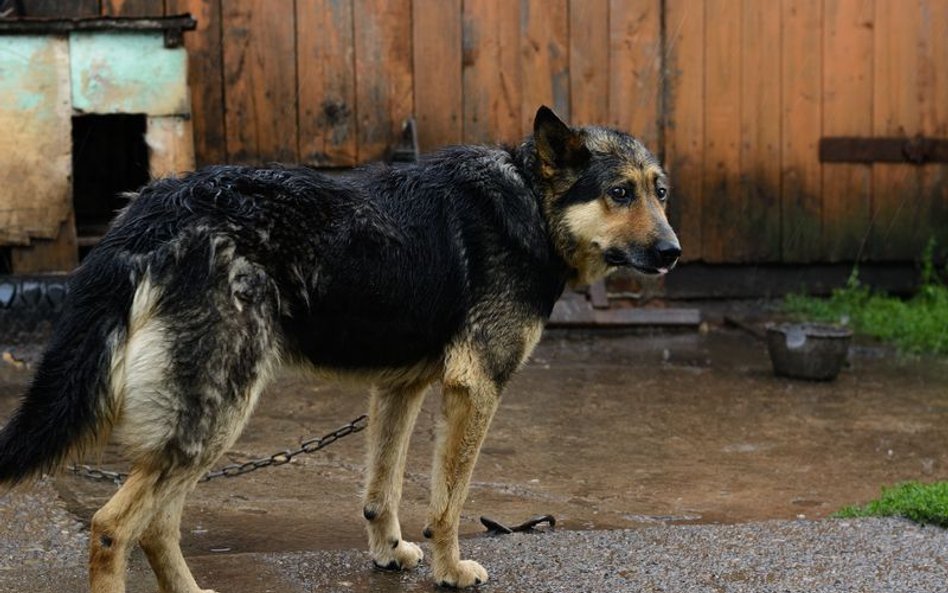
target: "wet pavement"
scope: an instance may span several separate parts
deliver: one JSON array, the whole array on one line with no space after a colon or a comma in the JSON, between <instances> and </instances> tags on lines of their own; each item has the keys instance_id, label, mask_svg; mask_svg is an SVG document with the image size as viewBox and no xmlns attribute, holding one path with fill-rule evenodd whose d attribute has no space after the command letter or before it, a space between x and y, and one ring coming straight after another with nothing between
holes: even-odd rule
<instances>
[{"instance_id":1,"label":"wet pavement","mask_svg":"<svg viewBox=\"0 0 948 593\"><path fill-rule=\"evenodd\" d=\"M820 521L842 506L876 497L881 485L911 479L948 479L948 361L900 358L863 348L835 383L806 383L773 377L763 344L745 333L717 330L704 334L583 333L550 332L506 393L478 464L462 520L463 545L492 572L492 591L770 591L797 590L884 591L948 591L948 534L939 528L920 529L900 520ZM190 497L183 525L183 546L201 583L226 592L371 591L431 591L423 575L389 575L370 572L364 548L359 492L363 472L364 440L359 434L285 466L203 484ZM86 526L92 514L115 488L64 474L0 497L0 591L83 591ZM344 423L365 411L366 395L363 387L331 385L302 375L284 374L267 390L249 427L225 461L243 461L289 447ZM431 392L412 441L401 517L406 538L421 540L439 394ZM558 517L556 533L487 538L477 520L482 514L512 525L546 512ZM30 378L30 368L0 363L0 418L7 418ZM143 558L135 554L129 592L156 590ZM122 469L122 459L109 449L93 462ZM31 359L30 348L14 351L15 358ZM900 586L886 584L890 571Z\"/></svg>"}]
</instances>

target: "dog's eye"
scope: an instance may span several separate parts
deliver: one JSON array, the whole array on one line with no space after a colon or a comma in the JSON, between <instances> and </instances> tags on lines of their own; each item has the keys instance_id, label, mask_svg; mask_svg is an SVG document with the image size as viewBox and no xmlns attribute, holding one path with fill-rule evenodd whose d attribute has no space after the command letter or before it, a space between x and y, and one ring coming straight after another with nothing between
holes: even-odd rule
<instances>
[{"instance_id":1,"label":"dog's eye","mask_svg":"<svg viewBox=\"0 0 948 593\"><path fill-rule=\"evenodd\" d=\"M626 188L622 187L613 187L608 190L608 194L615 202L623 204L631 202L631 194Z\"/></svg>"},{"instance_id":2,"label":"dog's eye","mask_svg":"<svg viewBox=\"0 0 948 593\"><path fill-rule=\"evenodd\" d=\"M656 191L657 196L659 200L663 202L666 200L667 192L666 188L660 187L658 187Z\"/></svg>"}]
</instances>

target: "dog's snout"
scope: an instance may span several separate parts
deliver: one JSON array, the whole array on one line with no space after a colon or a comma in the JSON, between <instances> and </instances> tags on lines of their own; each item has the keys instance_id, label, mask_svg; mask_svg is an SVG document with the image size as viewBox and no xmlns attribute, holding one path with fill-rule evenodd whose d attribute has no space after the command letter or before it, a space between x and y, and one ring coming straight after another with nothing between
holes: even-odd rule
<instances>
[{"instance_id":1,"label":"dog's snout","mask_svg":"<svg viewBox=\"0 0 948 593\"><path fill-rule=\"evenodd\" d=\"M652 250L656 258L663 267L669 267L673 265L681 255L681 249L677 242L665 239L661 239L652 246Z\"/></svg>"}]
</instances>

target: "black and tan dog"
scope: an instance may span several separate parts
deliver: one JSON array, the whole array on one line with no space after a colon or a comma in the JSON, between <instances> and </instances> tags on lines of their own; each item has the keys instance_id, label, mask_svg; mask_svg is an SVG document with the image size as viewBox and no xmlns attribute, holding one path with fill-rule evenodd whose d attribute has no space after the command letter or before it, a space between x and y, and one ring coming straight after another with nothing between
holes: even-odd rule
<instances>
[{"instance_id":1,"label":"black and tan dog","mask_svg":"<svg viewBox=\"0 0 948 593\"><path fill-rule=\"evenodd\" d=\"M186 494L237 438L266 383L280 365L300 365L327 377L356 377L373 385L370 408L368 477L364 505L372 558L381 567L407 570L422 561L422 549L403 539L397 515L409 436L428 385L441 381L443 400L426 535L431 539L435 582L464 588L487 581L485 568L459 556L457 524L475 461L505 384L533 350L554 304L567 284L588 282L620 266L658 275L673 267L681 250L664 214L669 184L658 162L636 139L616 131L595 127L571 129L545 107L537 111L534 136L516 148L450 147L407 169L369 168L347 181L334 180L304 168L211 167L179 179L159 180L142 189L71 279L71 293L54 336L22 405L0 435L0 481L13 484L54 468L70 455L111 438L121 445L133 464L129 479L92 520L90 574L93 593L123 592L129 546L142 545L164 593L200 592L179 548L179 523Z\"/></svg>"}]
</instances>

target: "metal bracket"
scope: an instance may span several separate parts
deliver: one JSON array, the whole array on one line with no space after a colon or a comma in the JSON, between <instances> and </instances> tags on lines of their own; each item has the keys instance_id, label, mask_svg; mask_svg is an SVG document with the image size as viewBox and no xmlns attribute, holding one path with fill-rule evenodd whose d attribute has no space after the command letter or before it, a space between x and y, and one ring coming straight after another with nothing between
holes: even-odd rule
<instances>
[{"instance_id":1,"label":"metal bracket","mask_svg":"<svg viewBox=\"0 0 948 593\"><path fill-rule=\"evenodd\" d=\"M419 150L416 121L414 117L410 117L404 122L401 136L398 145L395 147L391 158L392 162L403 163L417 163L420 157Z\"/></svg>"},{"instance_id":2,"label":"metal bracket","mask_svg":"<svg viewBox=\"0 0 948 593\"><path fill-rule=\"evenodd\" d=\"M174 49L183 46L183 30L180 28L169 28L164 30L164 47L168 49Z\"/></svg>"}]
</instances>

